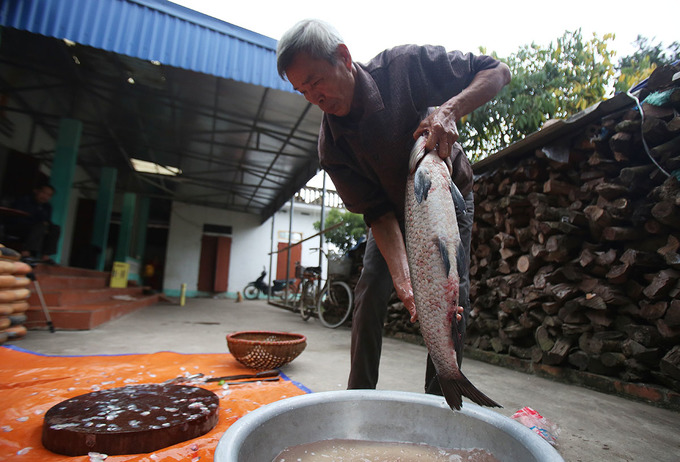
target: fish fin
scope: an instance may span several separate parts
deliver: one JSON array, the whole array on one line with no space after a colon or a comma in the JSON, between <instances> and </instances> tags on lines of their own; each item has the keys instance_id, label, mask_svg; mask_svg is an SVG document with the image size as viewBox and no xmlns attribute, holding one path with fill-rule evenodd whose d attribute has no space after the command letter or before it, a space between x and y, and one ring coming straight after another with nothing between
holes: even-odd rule
<instances>
[{"instance_id":1,"label":"fish fin","mask_svg":"<svg viewBox=\"0 0 680 462\"><path fill-rule=\"evenodd\" d=\"M440 238L438 240L440 255L445 268L445 274L448 278L450 272L451 266L449 255L446 242Z\"/></svg>"},{"instance_id":2,"label":"fish fin","mask_svg":"<svg viewBox=\"0 0 680 462\"><path fill-rule=\"evenodd\" d=\"M440 386L448 405L453 409L460 410L462 406L462 396L465 396L477 404L482 406L493 407L503 407L478 390L460 371L460 377L456 379L444 379L439 377Z\"/></svg>"},{"instance_id":3,"label":"fish fin","mask_svg":"<svg viewBox=\"0 0 680 462\"><path fill-rule=\"evenodd\" d=\"M421 170L417 170L415 175L414 182L414 192L416 199L419 204L423 201L427 199L428 193L431 186L431 182L429 177Z\"/></svg>"},{"instance_id":4,"label":"fish fin","mask_svg":"<svg viewBox=\"0 0 680 462\"><path fill-rule=\"evenodd\" d=\"M451 307L452 313L451 321L452 331L452 337L453 341L454 349L456 353L456 358L459 371L462 363L464 346L462 332L460 328L461 325L464 321L464 313L461 321L457 321L456 317L458 312L459 300L460 299L456 299L455 305Z\"/></svg>"},{"instance_id":5,"label":"fish fin","mask_svg":"<svg viewBox=\"0 0 680 462\"><path fill-rule=\"evenodd\" d=\"M450 181L449 187L450 191L453 201L457 216L458 215L466 215L467 211L465 201L460 191L453 181Z\"/></svg>"}]
</instances>

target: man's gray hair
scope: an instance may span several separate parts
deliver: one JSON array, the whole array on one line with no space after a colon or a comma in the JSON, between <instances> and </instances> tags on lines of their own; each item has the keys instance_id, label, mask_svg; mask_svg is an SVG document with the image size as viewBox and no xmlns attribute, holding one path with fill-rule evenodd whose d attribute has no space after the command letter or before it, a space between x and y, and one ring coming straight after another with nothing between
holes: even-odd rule
<instances>
[{"instance_id":1,"label":"man's gray hair","mask_svg":"<svg viewBox=\"0 0 680 462\"><path fill-rule=\"evenodd\" d=\"M315 59L324 59L335 65L337 58L336 53L338 45L344 43L342 38L333 26L323 21L315 19L306 19L300 21L287 31L278 42L277 51L277 69L281 78L285 77L286 70L298 53L305 52Z\"/></svg>"}]
</instances>

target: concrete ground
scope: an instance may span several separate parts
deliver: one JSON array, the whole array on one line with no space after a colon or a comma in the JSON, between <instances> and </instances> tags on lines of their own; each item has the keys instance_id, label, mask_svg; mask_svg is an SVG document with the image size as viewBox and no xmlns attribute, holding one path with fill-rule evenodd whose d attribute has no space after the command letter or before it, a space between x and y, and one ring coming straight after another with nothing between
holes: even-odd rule
<instances>
[{"instance_id":1,"label":"concrete ground","mask_svg":"<svg viewBox=\"0 0 680 462\"><path fill-rule=\"evenodd\" d=\"M258 301L239 302L222 299L189 299L184 307L170 303L159 303L113 321L90 331L30 331L25 338L9 343L34 352L51 355L83 355L141 353L172 351L183 353L227 353L225 334L243 330L271 330L301 333L307 336L308 347L297 359L282 368L283 373L315 392L345 389L349 369L350 330L346 328L326 329L315 318L305 322L295 313ZM483 392L505 406L497 411L506 417L525 406L530 406L559 426L558 450L566 461L680 461L680 413L575 386L560 383L468 359L463 362L463 373ZM387 338L384 343L378 388L422 393L426 353L425 347Z\"/></svg>"}]
</instances>

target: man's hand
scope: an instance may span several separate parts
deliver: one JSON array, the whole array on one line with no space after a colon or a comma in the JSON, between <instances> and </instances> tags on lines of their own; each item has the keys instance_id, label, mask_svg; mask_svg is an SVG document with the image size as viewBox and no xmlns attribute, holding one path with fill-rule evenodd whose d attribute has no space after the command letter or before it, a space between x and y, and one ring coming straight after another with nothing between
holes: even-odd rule
<instances>
[{"instance_id":1,"label":"man's hand","mask_svg":"<svg viewBox=\"0 0 680 462\"><path fill-rule=\"evenodd\" d=\"M392 279L393 285L399 298L404 304L411 315L411 321L415 323L416 317L416 311L405 246L402 233L395 216L391 211L378 219L371 225L371 231L378 247L388 267Z\"/></svg>"},{"instance_id":2,"label":"man's hand","mask_svg":"<svg viewBox=\"0 0 680 462\"><path fill-rule=\"evenodd\" d=\"M442 159L448 157L453 144L458 138L458 133L456 125L457 120L470 113L492 99L512 78L508 66L504 63L500 63L497 67L478 72L468 86L461 92L444 103L422 121L414 133L414 139L418 139L422 134L427 132L426 150L430 151L434 149Z\"/></svg>"},{"instance_id":3,"label":"man's hand","mask_svg":"<svg viewBox=\"0 0 680 462\"><path fill-rule=\"evenodd\" d=\"M424 119L423 119L413 135L415 140L423 134L427 136L425 148L429 152L435 150L442 159L446 159L450 154L453 144L458 140L459 136L456 124L456 118L448 102L439 107Z\"/></svg>"},{"instance_id":4,"label":"man's hand","mask_svg":"<svg viewBox=\"0 0 680 462\"><path fill-rule=\"evenodd\" d=\"M417 319L417 315L412 287L411 283L409 278L403 281L398 281L393 278L393 282L395 290L397 295L404 305L408 311L410 315L410 320L413 324Z\"/></svg>"},{"instance_id":5,"label":"man's hand","mask_svg":"<svg viewBox=\"0 0 680 462\"><path fill-rule=\"evenodd\" d=\"M397 295L411 315L410 320L413 324L418 318L410 279L405 281L393 281ZM462 320L462 316L464 312L464 308L460 305L456 314L456 321L459 322Z\"/></svg>"},{"instance_id":6,"label":"man's hand","mask_svg":"<svg viewBox=\"0 0 680 462\"><path fill-rule=\"evenodd\" d=\"M407 259L406 250L402 234L395 216L390 212L374 222L371 227L371 231L377 245L387 264L393 283L397 295L404 304L411 316L411 322L417 321L417 315ZM456 318L458 322L462 319L463 308L460 306Z\"/></svg>"}]
</instances>

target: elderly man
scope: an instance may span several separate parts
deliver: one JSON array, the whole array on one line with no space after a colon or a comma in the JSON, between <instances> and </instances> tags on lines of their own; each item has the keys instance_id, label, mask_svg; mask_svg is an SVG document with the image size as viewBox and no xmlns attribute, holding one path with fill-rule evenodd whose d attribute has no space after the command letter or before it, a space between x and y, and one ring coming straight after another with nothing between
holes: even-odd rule
<instances>
[{"instance_id":1,"label":"elderly man","mask_svg":"<svg viewBox=\"0 0 680 462\"><path fill-rule=\"evenodd\" d=\"M451 157L453 165L453 180L467 201L468 214L458 217L461 237L467 252L467 271L461 275L460 302L464 309L462 333L469 310L469 254L473 211L472 169L458 142L457 121L495 96L510 79L509 67L493 58L447 51L442 47L406 45L384 51L366 64L354 63L349 50L333 27L319 20L303 20L286 32L278 43L277 65L280 76L289 80L293 87L324 112L319 137L319 164L330 176L348 210L362 214L369 228L363 271L355 289L355 304L352 327L350 389L371 389L377 386L384 318L393 287L415 321L416 313L403 236L405 190L407 178L409 154L416 137L427 135L426 150L436 149L441 158ZM428 357L425 388L427 392L440 394L433 365Z\"/></svg>"}]
</instances>

